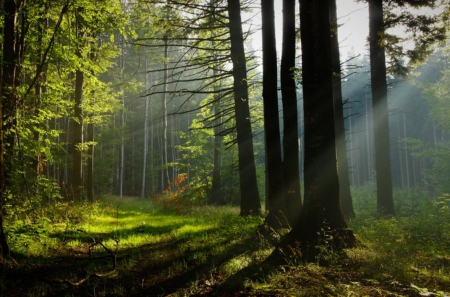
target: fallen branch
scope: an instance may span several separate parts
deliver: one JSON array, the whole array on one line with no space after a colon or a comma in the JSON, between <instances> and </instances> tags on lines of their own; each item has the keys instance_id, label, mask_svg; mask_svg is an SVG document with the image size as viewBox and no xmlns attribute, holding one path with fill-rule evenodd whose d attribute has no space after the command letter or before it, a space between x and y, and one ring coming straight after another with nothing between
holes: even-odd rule
<instances>
[{"instance_id":1,"label":"fallen branch","mask_svg":"<svg viewBox=\"0 0 450 297\"><path fill-rule=\"evenodd\" d=\"M103 278L105 277L110 278L117 275L117 272L114 270L111 271L103 274L95 273L88 276L76 282L74 282L68 279L58 280L60 279L41 279L41 281L42 281L49 284L64 284L72 286L78 286L84 283L88 280L93 277L99 278Z\"/></svg>"},{"instance_id":2,"label":"fallen branch","mask_svg":"<svg viewBox=\"0 0 450 297\"><path fill-rule=\"evenodd\" d=\"M117 239L115 240L116 244L116 249L114 253L111 249L110 249L106 247L103 243L99 241L95 241L94 243L89 246L89 256L91 259L92 253L92 251L91 251L94 246L99 245L103 247L110 255L113 260L113 265L112 269L115 270L117 262L117 258L116 256L118 248L119 240Z\"/></svg>"}]
</instances>

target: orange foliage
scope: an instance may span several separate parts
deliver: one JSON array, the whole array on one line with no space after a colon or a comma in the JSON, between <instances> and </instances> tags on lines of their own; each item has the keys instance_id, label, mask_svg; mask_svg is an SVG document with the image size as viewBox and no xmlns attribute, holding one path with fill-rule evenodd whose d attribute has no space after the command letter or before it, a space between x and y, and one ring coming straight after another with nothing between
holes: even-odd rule
<instances>
[{"instance_id":1,"label":"orange foliage","mask_svg":"<svg viewBox=\"0 0 450 297\"><path fill-rule=\"evenodd\" d=\"M155 203L162 203L165 209L171 209L177 212L183 212L188 206L189 202L182 194L186 192L188 186L187 179L187 174L182 173L178 175L161 194L156 195L152 196L152 201Z\"/></svg>"}]
</instances>

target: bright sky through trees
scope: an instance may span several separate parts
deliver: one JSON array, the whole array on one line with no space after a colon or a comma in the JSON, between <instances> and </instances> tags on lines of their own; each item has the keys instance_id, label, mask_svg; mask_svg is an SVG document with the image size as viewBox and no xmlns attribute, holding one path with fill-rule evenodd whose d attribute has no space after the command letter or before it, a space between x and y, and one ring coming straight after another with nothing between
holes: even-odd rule
<instances>
[{"instance_id":1,"label":"bright sky through trees","mask_svg":"<svg viewBox=\"0 0 450 297\"><path fill-rule=\"evenodd\" d=\"M337 7L338 21L340 26L339 28L340 52L343 57L352 56L351 53L364 55L368 50L367 44L368 28L368 11L367 4L362 2L356 2L356 0L337 0ZM276 27L276 37L279 51L281 47L282 11L282 0L275 0L275 20L277 24ZM258 33L252 36L254 49L261 49L261 34ZM434 11L426 11L422 9L419 13L427 13L434 14L438 13L440 9L439 8ZM394 30L395 33L400 35L403 33L401 28ZM254 22L260 22L260 16L256 15Z\"/></svg>"},{"instance_id":2,"label":"bright sky through trees","mask_svg":"<svg viewBox=\"0 0 450 297\"><path fill-rule=\"evenodd\" d=\"M337 0L337 11L340 25L342 25L339 30L339 34L341 50L342 54L346 54L354 49L355 54L361 54L365 52L366 48L366 40L368 33L368 14L367 5L364 3L357 3L353 0ZM282 12L282 0L276 0L275 4L276 37L279 50L281 48ZM261 49L261 34L259 33L252 36L254 49ZM253 23L260 23L260 16L259 14L254 17ZM253 13L243 18L245 19L255 14Z\"/></svg>"}]
</instances>

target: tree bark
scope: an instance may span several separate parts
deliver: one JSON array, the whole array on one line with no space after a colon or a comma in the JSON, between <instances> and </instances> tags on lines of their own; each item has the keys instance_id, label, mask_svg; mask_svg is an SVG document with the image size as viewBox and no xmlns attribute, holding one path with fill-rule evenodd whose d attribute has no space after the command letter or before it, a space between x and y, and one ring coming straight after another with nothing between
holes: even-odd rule
<instances>
[{"instance_id":1,"label":"tree bark","mask_svg":"<svg viewBox=\"0 0 450 297\"><path fill-rule=\"evenodd\" d=\"M87 198L89 202L94 202L94 147L94 123L89 123L87 126L88 141L90 144L89 143L88 154L89 156L87 160L87 179L86 183L87 193Z\"/></svg>"},{"instance_id":2,"label":"tree bark","mask_svg":"<svg viewBox=\"0 0 450 297\"><path fill-rule=\"evenodd\" d=\"M81 108L83 93L84 74L81 70L77 70L75 76L75 89L74 118L72 121L72 132L71 143L73 147L72 152L72 184L71 182L74 198L73 196L74 200L81 200L83 197L83 174L82 157L82 153L81 149L75 147L83 143L83 129L82 106Z\"/></svg>"},{"instance_id":3,"label":"tree bark","mask_svg":"<svg viewBox=\"0 0 450 297\"><path fill-rule=\"evenodd\" d=\"M331 32L331 43L333 83L334 110L335 120L336 146L336 152L338 163L338 174L340 186L340 198L342 211L345 218L350 219L355 217L350 189L350 185L348 164L347 151L346 136L344 120L341 80L340 53L339 49L338 34L337 12L336 5L336 0L329 0L330 10Z\"/></svg>"},{"instance_id":4,"label":"tree bark","mask_svg":"<svg viewBox=\"0 0 450 297\"><path fill-rule=\"evenodd\" d=\"M9 142L5 134L8 127L7 122L13 114L16 98L14 89L15 87L16 75L18 75L17 54L15 47L16 40L15 35L17 6L14 0L5 0L3 4L4 19L3 34L3 56L1 78L0 99L0 254L3 259L9 255L9 248L3 226L4 207L6 190L8 183L8 178L12 168L8 168L7 163L9 163L7 159L12 157L12 154L7 152L13 149L11 143L7 150L4 142Z\"/></svg>"},{"instance_id":5,"label":"tree bark","mask_svg":"<svg viewBox=\"0 0 450 297\"><path fill-rule=\"evenodd\" d=\"M277 60L274 13L274 0L261 0L262 30L263 70L263 90L264 120L267 174L266 177L266 192L269 212L264 222L275 229L286 225L286 219L288 216L286 207L282 160L279 119L278 92Z\"/></svg>"},{"instance_id":6,"label":"tree bark","mask_svg":"<svg viewBox=\"0 0 450 297\"><path fill-rule=\"evenodd\" d=\"M168 66L167 62L168 56L168 38L167 33L164 37L164 57L165 61L164 68L164 89L162 97L162 129L161 133L162 155L161 154L162 160L162 183L163 191L169 188L169 183L168 157L167 131L168 122L167 117L167 103L168 81Z\"/></svg>"},{"instance_id":7,"label":"tree bark","mask_svg":"<svg viewBox=\"0 0 450 297\"><path fill-rule=\"evenodd\" d=\"M221 106L222 102L220 98L220 95L216 95L216 97L214 100L214 112L215 116L214 123L214 145L213 168L213 172L211 194L209 200L210 203L216 205L225 205L226 203L222 189L221 165L222 153L222 141L223 137L221 134L222 126L222 115ZM213 0L209 3L211 11L215 12L215 8L217 4L217 0ZM218 64L213 65L213 77L216 77L219 73ZM216 22L213 13L210 18L210 24L213 28ZM214 93L218 94L220 84L216 83L214 86ZM212 44L212 48L215 48L216 43L213 39ZM217 58L217 53L214 51L212 54Z\"/></svg>"},{"instance_id":8,"label":"tree bark","mask_svg":"<svg viewBox=\"0 0 450 297\"><path fill-rule=\"evenodd\" d=\"M213 173L211 193L210 202L216 205L225 205L226 203L222 190L221 173L222 146L221 123L222 125L221 106L221 102L220 98L215 98L214 109L215 116L214 123L214 145L213 168ZM218 71L216 67L214 67L213 72L214 77L218 75ZM218 90L217 86L214 86L215 90Z\"/></svg>"},{"instance_id":9,"label":"tree bark","mask_svg":"<svg viewBox=\"0 0 450 297\"><path fill-rule=\"evenodd\" d=\"M301 35L302 55L303 100L305 117L305 167L304 184L305 190L304 201L299 220L280 245L299 245L303 260L310 261L315 261L319 251L316 246L322 244L332 245L334 249L352 246L355 242L354 234L348 229L340 208L339 189L336 161L335 135L333 95L331 47L329 13L328 1L300 0Z\"/></svg>"},{"instance_id":10,"label":"tree bark","mask_svg":"<svg viewBox=\"0 0 450 297\"><path fill-rule=\"evenodd\" d=\"M249 215L259 215L261 212L261 206L256 177L256 171L254 158L252 132L250 116L248 91L246 62L240 11L240 0L228 0L229 26L230 31L231 53L233 68L235 113L238 151L239 174L240 180L241 208L240 214L244 216Z\"/></svg>"},{"instance_id":11,"label":"tree bark","mask_svg":"<svg viewBox=\"0 0 450 297\"><path fill-rule=\"evenodd\" d=\"M372 98L374 121L375 162L376 171L377 191L377 210L379 215L395 215L392 187L389 130L388 105L387 92L386 69L385 50L381 38L384 31L383 16L383 0L369 0L369 37L370 57Z\"/></svg>"},{"instance_id":12,"label":"tree bark","mask_svg":"<svg viewBox=\"0 0 450 297\"><path fill-rule=\"evenodd\" d=\"M286 203L288 211L287 216L291 225L294 225L298 219L302 207L300 181L299 162L299 145L298 122L298 112L296 88L293 70L295 66L296 43L295 20L295 1L289 0L283 0L283 38L281 64L280 71L284 129L283 138L283 145L284 157L283 161L285 184L285 191Z\"/></svg>"},{"instance_id":13,"label":"tree bark","mask_svg":"<svg viewBox=\"0 0 450 297\"><path fill-rule=\"evenodd\" d=\"M150 96L146 95L145 99L145 103L144 130L144 135L143 156L143 166L142 175L141 192L140 197L143 198L145 197L146 181L147 162L148 146L148 124L149 102L149 97ZM145 91L148 92L149 86L148 79L149 81L148 72L148 57L146 57L145 64L146 73L145 74Z\"/></svg>"}]
</instances>

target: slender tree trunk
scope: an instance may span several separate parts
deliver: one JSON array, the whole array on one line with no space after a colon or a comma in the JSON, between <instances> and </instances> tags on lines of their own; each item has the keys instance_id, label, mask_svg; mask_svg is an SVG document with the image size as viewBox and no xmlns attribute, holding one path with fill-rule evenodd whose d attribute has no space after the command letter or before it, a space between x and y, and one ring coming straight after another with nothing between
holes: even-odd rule
<instances>
[{"instance_id":1,"label":"slender tree trunk","mask_svg":"<svg viewBox=\"0 0 450 297\"><path fill-rule=\"evenodd\" d=\"M213 173L211 193L209 200L210 204L222 205L226 204L226 203L222 189L221 166L222 150L222 137L221 133L222 127L222 115L221 106L222 102L219 95L215 95L214 104L214 113L215 117L214 122L214 145L213 168ZM217 4L217 0L210 0L210 8L213 13L215 13L215 8ZM218 77L218 65L216 64L213 68L213 77ZM213 14L210 19L210 26L214 27L215 23L215 19ZM215 94L218 94L219 83L215 83L214 88ZM212 44L212 48L215 48L215 42L213 39ZM213 54L215 58L217 53L213 52Z\"/></svg>"},{"instance_id":2,"label":"slender tree trunk","mask_svg":"<svg viewBox=\"0 0 450 297\"><path fill-rule=\"evenodd\" d=\"M221 126L222 122L221 109L221 100L218 98L215 99L214 108L215 117L214 122L214 145L213 168L213 173L211 195L210 200L211 204L222 205L226 204L222 191L221 172L222 143ZM214 67L213 72L213 77L216 77L218 75L218 71L216 67ZM217 86L213 87L217 90L218 88Z\"/></svg>"},{"instance_id":3,"label":"slender tree trunk","mask_svg":"<svg viewBox=\"0 0 450 297\"><path fill-rule=\"evenodd\" d=\"M46 65L40 65L43 57L43 33L48 21L45 16L48 12L48 2L44 3L45 9L42 13L38 20L37 25L38 37L37 35L38 49L38 64L36 68L36 76L41 78L36 80L35 87L35 108L34 112L36 120L39 117L42 100L42 81L46 76L46 72L47 68ZM40 149L32 162L32 167L35 173L36 179L43 170L43 166L42 168ZM39 129L34 129L33 136L34 140L39 147L40 145L40 134Z\"/></svg>"},{"instance_id":4,"label":"slender tree trunk","mask_svg":"<svg viewBox=\"0 0 450 297\"><path fill-rule=\"evenodd\" d=\"M404 150L405 156L405 162L406 168L405 166L406 176L406 181L407 189L411 188L410 187L410 182L409 163L409 156L407 147L405 147L405 152ZM405 138L407 137L406 128L406 114L404 111L403 116L403 137ZM414 173L415 175L415 171L413 171Z\"/></svg>"},{"instance_id":5,"label":"slender tree trunk","mask_svg":"<svg viewBox=\"0 0 450 297\"><path fill-rule=\"evenodd\" d=\"M83 144L83 129L82 108L81 108L83 93L84 74L81 70L77 70L75 76L75 93L74 116L71 127L72 127L72 134L71 143L73 147L72 152L72 188L75 201L76 200L81 200L83 197L83 176L82 155L82 150L75 146Z\"/></svg>"},{"instance_id":6,"label":"slender tree trunk","mask_svg":"<svg viewBox=\"0 0 450 297\"><path fill-rule=\"evenodd\" d=\"M275 229L286 225L286 219L290 216L287 212L285 197L285 188L283 174L279 120L278 92L277 83L277 60L275 30L274 11L274 0L261 0L262 30L263 70L263 90L264 120L267 174L266 175L267 184L266 192L269 212L264 222Z\"/></svg>"},{"instance_id":7,"label":"slender tree trunk","mask_svg":"<svg viewBox=\"0 0 450 297\"><path fill-rule=\"evenodd\" d=\"M329 0L330 10L331 32L331 44L332 62L334 107L336 138L336 152L338 163L338 174L340 186L340 191L341 207L345 218L350 219L355 217L350 189L349 172L348 166L346 138L344 118L342 94L341 81L340 52L339 50L336 0Z\"/></svg>"},{"instance_id":8,"label":"slender tree trunk","mask_svg":"<svg viewBox=\"0 0 450 297\"><path fill-rule=\"evenodd\" d=\"M145 107L144 128L144 137L143 158L143 166L142 177L141 192L140 197L143 198L145 197L146 179L147 160L148 148L148 115L149 103L149 99L148 95L146 95L145 100ZM146 70L145 79L145 89L148 94L149 85L148 80L149 80L148 69L148 57L146 57L145 66Z\"/></svg>"},{"instance_id":9,"label":"slender tree trunk","mask_svg":"<svg viewBox=\"0 0 450 297\"><path fill-rule=\"evenodd\" d=\"M257 185L253 146L253 138L251 126L248 91L246 61L244 46L241 16L240 13L240 0L228 0L229 26L230 31L231 53L231 58L233 65L234 94L237 140L239 159L238 157L239 169L241 204L241 215L259 215L261 212L261 204Z\"/></svg>"},{"instance_id":10,"label":"slender tree trunk","mask_svg":"<svg viewBox=\"0 0 450 297\"><path fill-rule=\"evenodd\" d=\"M167 115L167 103L168 81L168 65L167 61L168 57L168 37L166 34L164 37L164 57L165 61L164 68L164 89L162 97L162 128L161 132L162 150L162 183L163 190L168 189L169 183L168 157L167 129L168 124Z\"/></svg>"},{"instance_id":11,"label":"slender tree trunk","mask_svg":"<svg viewBox=\"0 0 450 297\"><path fill-rule=\"evenodd\" d=\"M149 101L150 109L149 111L150 115L150 161L149 159L150 167L150 179L151 193L155 193L155 175L156 175L154 171L154 149L155 151L154 142L154 137L155 137L154 133L154 129L153 108L152 99L151 97Z\"/></svg>"},{"instance_id":12,"label":"slender tree trunk","mask_svg":"<svg viewBox=\"0 0 450 297\"><path fill-rule=\"evenodd\" d=\"M121 121L121 125L122 129L121 134L120 158L119 169L119 194L120 198L123 198L124 178L124 167L125 147L125 142L124 138L125 130L125 105L124 101L125 99L123 95L122 96L122 102Z\"/></svg>"},{"instance_id":13,"label":"slender tree trunk","mask_svg":"<svg viewBox=\"0 0 450 297\"><path fill-rule=\"evenodd\" d=\"M89 202L94 202L94 146L94 123L89 123L87 128L89 145L88 153L89 157L87 160L87 179L86 183L87 191L87 197Z\"/></svg>"},{"instance_id":14,"label":"slender tree trunk","mask_svg":"<svg viewBox=\"0 0 450 297\"><path fill-rule=\"evenodd\" d=\"M295 20L295 1L291 0L283 0L283 38L281 64L280 71L284 129L283 134L283 145L284 157L283 161L285 184L285 191L286 203L288 211L287 216L291 225L295 224L299 217L302 205L300 183L299 160L299 153L298 112L296 88L293 70L295 66L296 43Z\"/></svg>"},{"instance_id":15,"label":"slender tree trunk","mask_svg":"<svg viewBox=\"0 0 450 297\"><path fill-rule=\"evenodd\" d=\"M352 106L350 103L349 108L349 128L350 142L349 140L350 146L350 158L351 166L350 164L351 172L351 184L352 186L356 186L355 178L356 172L356 166L354 161L355 159L354 154L355 156L355 135L353 130L352 111Z\"/></svg>"},{"instance_id":16,"label":"slender tree trunk","mask_svg":"<svg viewBox=\"0 0 450 297\"><path fill-rule=\"evenodd\" d=\"M386 71L385 50L382 44L383 22L383 0L369 0L369 36L370 56L371 76L372 98L374 121L375 162L377 187L377 210L379 215L395 215L392 187L389 130L388 105L387 90Z\"/></svg>"},{"instance_id":17,"label":"slender tree trunk","mask_svg":"<svg viewBox=\"0 0 450 297\"><path fill-rule=\"evenodd\" d=\"M371 133L370 121L369 100L369 96L365 95L365 139L366 151L365 149L366 158L367 162L365 162L365 168L364 172L366 177L366 182L368 182L372 180L373 174L373 162L372 158L373 158L372 148Z\"/></svg>"},{"instance_id":18,"label":"slender tree trunk","mask_svg":"<svg viewBox=\"0 0 450 297\"><path fill-rule=\"evenodd\" d=\"M399 161L400 181L400 185L403 190L405 187L404 168L403 161L403 157L401 141L400 132L400 117L398 117L397 124L397 139L398 155Z\"/></svg>"},{"instance_id":19,"label":"slender tree trunk","mask_svg":"<svg viewBox=\"0 0 450 297\"><path fill-rule=\"evenodd\" d=\"M66 133L65 138L65 149L68 153L64 154L64 166L62 171L61 172L61 180L63 184L62 187L62 192L64 196L68 199L68 195L69 195L68 191L70 186L69 181L71 180L69 177L69 152L73 149L71 143L70 135L71 127L70 123L71 121L69 117L63 117L62 122L63 120L63 125L65 133Z\"/></svg>"},{"instance_id":20,"label":"slender tree trunk","mask_svg":"<svg viewBox=\"0 0 450 297\"><path fill-rule=\"evenodd\" d=\"M89 123L87 127L88 140L89 144L88 153L89 156L87 160L87 179L86 183L87 191L87 198L89 202L94 202L94 134L94 123Z\"/></svg>"}]
</instances>

